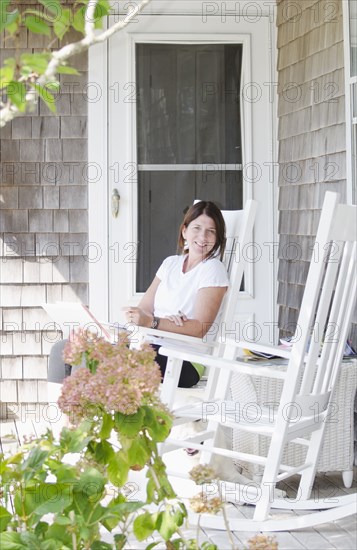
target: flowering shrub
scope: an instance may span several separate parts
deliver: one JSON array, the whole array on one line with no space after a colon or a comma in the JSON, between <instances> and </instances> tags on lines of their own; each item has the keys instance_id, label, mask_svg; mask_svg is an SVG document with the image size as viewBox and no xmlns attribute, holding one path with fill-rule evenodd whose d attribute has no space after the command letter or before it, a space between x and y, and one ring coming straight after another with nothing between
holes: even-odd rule
<instances>
[{"instance_id":1,"label":"flowering shrub","mask_svg":"<svg viewBox=\"0 0 357 550\"><path fill-rule=\"evenodd\" d=\"M82 355L85 354L88 368L81 368L74 372L72 376L65 379L58 403L62 411L73 417L73 421L79 421L94 408L98 408L104 413L110 414L114 411L127 415L135 414L141 405L148 404L158 405L157 393L161 382L161 374L158 366L154 361L155 353L149 345L144 346L142 350L132 350L127 347L125 340L113 345L102 339L92 339L85 331L80 331L74 335L65 348L64 357L67 363L74 365L81 365Z\"/></svg>"},{"instance_id":2,"label":"flowering shrub","mask_svg":"<svg viewBox=\"0 0 357 550\"><path fill-rule=\"evenodd\" d=\"M184 505L178 501L166 475L165 467L158 453L157 444L165 440L171 428L172 418L157 396L161 377L152 349L130 350L124 341L113 345L101 339L95 339L80 331L71 339L65 353L65 360L73 364L80 364L84 353L87 368L80 368L64 382L59 402L60 409L69 416L73 426L62 430L58 442L50 431L39 440L24 445L16 455L2 459L0 474L3 491L0 495L0 546L2 550L37 548L48 550L124 548L130 530L140 542L155 533L167 542L178 532L187 514ZM139 470L146 468L146 502L131 500L126 487L130 470ZM114 531L111 544L102 539L103 531ZM189 547L176 535L175 548ZM155 509L147 509L147 505L154 505Z\"/></svg>"},{"instance_id":3,"label":"flowering shrub","mask_svg":"<svg viewBox=\"0 0 357 550\"><path fill-rule=\"evenodd\" d=\"M58 405L69 417L73 427L62 429L58 442L49 430L41 439L27 442L14 456L2 457L0 469L0 550L85 550L125 549L131 532L140 542L153 535L164 540L167 550L219 550L216 545L206 541L200 546L198 540L198 524L196 539L186 539L180 529L187 515L185 505L178 500L168 480L164 464L158 452L157 444L166 439L172 426L172 417L158 397L161 375L151 347L145 347L141 350L130 350L124 340L114 345L81 331L74 334L65 351L65 360L72 365L80 365L84 354L87 366L80 368L64 381ZM223 513L232 549L237 549L230 531L221 494L217 497L207 499L204 490L190 501L195 512ZM146 469L146 501L131 500L129 472ZM191 471L191 478L202 486L218 478L212 468L201 465ZM278 548L269 544L275 542L262 536L249 542L249 548ZM155 548L157 541L149 544L147 549ZM109 533L113 542L107 542Z\"/></svg>"}]
</instances>

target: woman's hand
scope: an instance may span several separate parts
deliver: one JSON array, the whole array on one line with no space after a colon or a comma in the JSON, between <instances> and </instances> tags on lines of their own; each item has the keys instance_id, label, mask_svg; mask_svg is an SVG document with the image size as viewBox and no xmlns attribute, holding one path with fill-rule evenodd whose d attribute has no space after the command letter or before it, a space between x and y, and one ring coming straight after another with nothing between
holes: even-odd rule
<instances>
[{"instance_id":1,"label":"woman's hand","mask_svg":"<svg viewBox=\"0 0 357 550\"><path fill-rule=\"evenodd\" d=\"M132 323L141 326L146 327L150 327L153 319L153 316L144 312L144 310L139 307L130 306L122 309L125 313L126 317L128 323Z\"/></svg>"},{"instance_id":2,"label":"woman's hand","mask_svg":"<svg viewBox=\"0 0 357 550\"><path fill-rule=\"evenodd\" d=\"M175 315L171 315L166 317L165 318L175 323L176 326L183 326L185 321L189 320L188 319L184 313L180 312L179 313Z\"/></svg>"}]
</instances>

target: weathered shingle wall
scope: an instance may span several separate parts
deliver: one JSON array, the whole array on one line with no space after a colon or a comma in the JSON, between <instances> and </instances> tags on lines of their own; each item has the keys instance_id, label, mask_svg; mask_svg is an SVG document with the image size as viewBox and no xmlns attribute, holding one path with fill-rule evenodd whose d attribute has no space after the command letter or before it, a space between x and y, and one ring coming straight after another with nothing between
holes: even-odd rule
<instances>
[{"instance_id":1,"label":"weathered shingle wall","mask_svg":"<svg viewBox=\"0 0 357 550\"><path fill-rule=\"evenodd\" d=\"M78 56L74 64L81 72L81 76L61 75L61 90L56 99L57 112L54 116L42 102L32 113L16 119L1 129L0 220L0 348L1 373L0 401L12 402L46 401L47 356L53 343L60 337L41 307L43 302L88 300L88 263L85 256L88 230L87 199L87 78L87 55ZM29 34L26 29L21 29L18 44L13 40L2 43L1 58L13 56L15 52L32 51L45 45L42 37ZM79 37L72 34L65 41L71 41Z\"/></svg>"},{"instance_id":2,"label":"weathered shingle wall","mask_svg":"<svg viewBox=\"0 0 357 550\"><path fill-rule=\"evenodd\" d=\"M342 4L341 0L306 0L294 1L284 0L278 2L277 31L279 94L278 106L279 126L279 260L278 281L279 325L283 333L290 333L294 331L305 283L324 194L328 190L338 191L346 200L346 166L344 83L344 66Z\"/></svg>"}]
</instances>

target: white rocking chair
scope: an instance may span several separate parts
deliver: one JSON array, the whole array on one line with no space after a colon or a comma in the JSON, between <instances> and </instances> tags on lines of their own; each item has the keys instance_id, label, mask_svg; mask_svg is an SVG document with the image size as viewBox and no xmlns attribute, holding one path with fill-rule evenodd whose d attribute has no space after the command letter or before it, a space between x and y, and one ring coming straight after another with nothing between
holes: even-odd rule
<instances>
[{"instance_id":1,"label":"white rocking chair","mask_svg":"<svg viewBox=\"0 0 357 550\"><path fill-rule=\"evenodd\" d=\"M333 401L333 394L342 358L356 295L356 247L357 207L339 204L339 194L326 192L314 249L315 254L311 262L294 340L286 369L251 364L237 359L238 348L247 346L244 342L226 341L224 358L181 352L162 347L160 353L169 357L172 367L183 360L199 362L219 370L219 377L213 398L176 410L175 415L179 423L200 419L205 421L206 428L194 436L179 440L168 439L163 451L188 447L202 451L200 460L202 464L211 462L213 457L227 457L234 461L250 462L264 466L260 485L252 483L244 486L235 483L225 484L225 491L235 492L238 501L256 505L252 520L238 518L238 513L229 518L230 528L234 530L261 530L266 531L299 529L338 519L357 512L357 500L355 494L332 499L310 499L311 492L326 425ZM256 377L283 380L283 387L280 402L276 408L259 406L246 407L244 416L239 409L239 403L228 400L230 383L233 373L241 373ZM259 434L271 438L266 457L225 448L221 441L225 428ZM307 446L305 462L295 468L282 464L283 448L291 441ZM276 483L296 474L301 476L297 497L293 500L277 496ZM199 524L217 528L225 528L221 515L202 515ZM285 356L278 347L274 354ZM295 511L306 510L304 514L296 516Z\"/></svg>"},{"instance_id":2,"label":"white rocking chair","mask_svg":"<svg viewBox=\"0 0 357 550\"><path fill-rule=\"evenodd\" d=\"M230 285L221 307L220 316L220 324L224 322L225 326L229 327L232 325L246 264L243 252L245 246L253 240L253 228L257 207L257 202L253 200L247 200L243 210L234 211L222 210L226 226L226 235L227 243L224 258L224 263L227 269ZM172 346L193 349L216 356L220 356L225 348L219 342L219 331L217 327L211 327L212 340L208 342L205 338L202 339L159 330L150 329L142 327L136 327L131 343L131 347L141 347L142 343L153 338L162 338L162 344L166 346ZM178 390L187 394L184 389L178 388L179 379L181 374L182 362L176 360L174 365L169 360L168 362L161 390L161 400L172 409ZM218 372L214 369L210 369L205 388L205 398L208 399L216 387Z\"/></svg>"}]
</instances>

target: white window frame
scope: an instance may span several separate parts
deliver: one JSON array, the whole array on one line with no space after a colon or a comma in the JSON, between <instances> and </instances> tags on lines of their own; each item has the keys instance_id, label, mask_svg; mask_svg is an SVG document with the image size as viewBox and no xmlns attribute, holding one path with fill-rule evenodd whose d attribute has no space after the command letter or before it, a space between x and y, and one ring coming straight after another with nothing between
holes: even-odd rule
<instances>
[{"instance_id":1,"label":"white window frame","mask_svg":"<svg viewBox=\"0 0 357 550\"><path fill-rule=\"evenodd\" d=\"M357 203L357 176L356 155L353 159L353 144L356 144L357 136L357 116L353 117L353 97L351 92L353 87L357 87L357 76L352 76L351 71L351 57L350 53L351 47L350 22L350 6L349 2L343 2L343 19L344 41L344 54L345 76L345 107L346 129L346 197L348 203Z\"/></svg>"}]
</instances>

